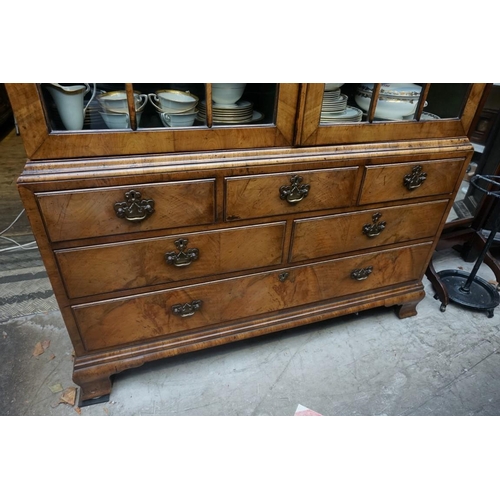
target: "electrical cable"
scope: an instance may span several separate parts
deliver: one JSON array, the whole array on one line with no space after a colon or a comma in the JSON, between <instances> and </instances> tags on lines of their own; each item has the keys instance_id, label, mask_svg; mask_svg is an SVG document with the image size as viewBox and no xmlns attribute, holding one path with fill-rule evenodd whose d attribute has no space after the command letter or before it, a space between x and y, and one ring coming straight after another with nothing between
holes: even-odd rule
<instances>
[{"instance_id":1,"label":"electrical cable","mask_svg":"<svg viewBox=\"0 0 500 500\"><path fill-rule=\"evenodd\" d=\"M14 226L14 225L20 218L25 211L25 209L23 209L9 226L0 232L0 238L6 240L15 244L16 246L4 248L0 249L0 253L9 251L22 250L28 250L32 249L36 247L36 241L32 241L24 244L21 244L11 238L7 237L8 236L3 236L6 232ZM31 246L35 244L35 247Z\"/></svg>"}]
</instances>

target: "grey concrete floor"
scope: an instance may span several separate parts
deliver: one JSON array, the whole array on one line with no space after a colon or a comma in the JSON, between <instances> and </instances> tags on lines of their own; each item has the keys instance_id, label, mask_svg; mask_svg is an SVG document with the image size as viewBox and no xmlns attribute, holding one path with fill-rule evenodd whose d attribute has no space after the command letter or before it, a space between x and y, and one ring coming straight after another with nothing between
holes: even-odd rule
<instances>
[{"instance_id":1,"label":"grey concrete floor","mask_svg":"<svg viewBox=\"0 0 500 500\"><path fill-rule=\"evenodd\" d=\"M418 316L399 320L392 309L380 308L266 336L150 363L116 375L109 402L81 408L61 401L62 389L76 387L71 380L72 348L58 311L23 316L0 323L0 415L129 416L292 416L300 404L326 416L390 415L413 416L500 415L500 310L490 319L484 312L467 309L452 303L441 313L431 284L424 278L426 297L418 306ZM473 264L466 263L452 250L437 253L434 262L437 270L462 268L469 272ZM36 343L45 341L51 342L43 354L32 356ZM477 274L487 280L495 280L492 271L484 264Z\"/></svg>"}]
</instances>

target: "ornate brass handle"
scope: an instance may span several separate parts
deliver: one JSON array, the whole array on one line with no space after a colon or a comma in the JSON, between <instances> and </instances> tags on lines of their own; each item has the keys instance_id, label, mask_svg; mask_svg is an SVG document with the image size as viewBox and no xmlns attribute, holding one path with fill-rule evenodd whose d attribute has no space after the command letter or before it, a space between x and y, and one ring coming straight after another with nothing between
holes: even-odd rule
<instances>
[{"instance_id":1,"label":"ornate brass handle","mask_svg":"<svg viewBox=\"0 0 500 500\"><path fill-rule=\"evenodd\" d=\"M202 305L202 300L195 300L189 303L173 305L171 309L174 314L184 318L185 317L189 317L194 315L194 313L200 309Z\"/></svg>"},{"instance_id":2,"label":"ornate brass handle","mask_svg":"<svg viewBox=\"0 0 500 500\"><path fill-rule=\"evenodd\" d=\"M280 192L280 198L285 200L291 204L294 204L299 202L307 196L309 192L310 185L306 184L302 184L303 178L297 175L293 175L290 179L291 186L281 186L279 190Z\"/></svg>"},{"instance_id":3,"label":"ornate brass handle","mask_svg":"<svg viewBox=\"0 0 500 500\"><path fill-rule=\"evenodd\" d=\"M119 202L115 203L114 207L116 214L120 218L124 218L133 222L138 222L144 219L154 212L154 201L151 199L141 199L142 195L139 191L131 190L125 193L125 202Z\"/></svg>"},{"instance_id":4,"label":"ornate brass handle","mask_svg":"<svg viewBox=\"0 0 500 500\"><path fill-rule=\"evenodd\" d=\"M421 186L427 177L427 173L423 172L423 167L420 165L418 165L413 167L411 174L404 175L403 183L406 188L411 191Z\"/></svg>"},{"instance_id":5,"label":"ornate brass handle","mask_svg":"<svg viewBox=\"0 0 500 500\"><path fill-rule=\"evenodd\" d=\"M365 224L362 231L365 235L371 238L377 236L385 229L386 225L385 221L379 221L382 216L382 214L378 212L372 216L373 224Z\"/></svg>"},{"instance_id":6,"label":"ornate brass handle","mask_svg":"<svg viewBox=\"0 0 500 500\"><path fill-rule=\"evenodd\" d=\"M355 280L361 281L367 279L370 274L371 274L373 270L373 266L369 266L369 267L358 269L353 270L351 273L351 278Z\"/></svg>"},{"instance_id":7,"label":"ornate brass handle","mask_svg":"<svg viewBox=\"0 0 500 500\"><path fill-rule=\"evenodd\" d=\"M179 251L177 254L175 251L165 253L164 257L167 263L167 264L171 264L177 267L184 267L188 266L195 260L199 259L199 251L197 248L187 249L188 241L187 239L182 239L182 238L175 241L175 245Z\"/></svg>"}]
</instances>

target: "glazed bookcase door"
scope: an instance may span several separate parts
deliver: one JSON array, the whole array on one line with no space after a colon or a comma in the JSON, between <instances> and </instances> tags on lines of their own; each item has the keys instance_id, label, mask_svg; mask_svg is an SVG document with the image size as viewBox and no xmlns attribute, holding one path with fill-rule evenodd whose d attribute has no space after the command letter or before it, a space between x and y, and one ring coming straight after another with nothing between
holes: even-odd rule
<instances>
[{"instance_id":1,"label":"glazed bookcase door","mask_svg":"<svg viewBox=\"0 0 500 500\"><path fill-rule=\"evenodd\" d=\"M5 84L15 112L15 117L30 160L35 160L190 152L289 146L293 144L300 84L246 83L240 96L227 98L228 92L221 94L217 84L205 83L114 83L43 84L30 83L26 84ZM175 108L179 103L188 107L184 111ZM169 96L175 96L177 100L170 106ZM194 116L191 122L188 116L191 112ZM236 104L230 101L237 97Z\"/></svg>"},{"instance_id":2,"label":"glazed bookcase door","mask_svg":"<svg viewBox=\"0 0 500 500\"><path fill-rule=\"evenodd\" d=\"M355 83L333 84L314 83L302 85L301 89L297 139L295 144L307 146L420 139L456 137L467 135L483 94L489 84L450 83L384 84L363 84Z\"/></svg>"}]
</instances>

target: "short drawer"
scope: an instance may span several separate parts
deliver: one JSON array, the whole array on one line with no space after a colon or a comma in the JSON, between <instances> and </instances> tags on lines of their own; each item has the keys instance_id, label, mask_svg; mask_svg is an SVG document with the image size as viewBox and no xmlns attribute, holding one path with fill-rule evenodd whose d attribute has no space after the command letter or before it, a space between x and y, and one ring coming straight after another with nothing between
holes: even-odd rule
<instances>
[{"instance_id":1,"label":"short drawer","mask_svg":"<svg viewBox=\"0 0 500 500\"><path fill-rule=\"evenodd\" d=\"M274 174L243 176L234 177L226 179L226 208L225 212L226 220L236 220L328 209L350 206L352 201L358 167L345 167L330 169L305 171L282 174Z\"/></svg>"},{"instance_id":2,"label":"short drawer","mask_svg":"<svg viewBox=\"0 0 500 500\"><path fill-rule=\"evenodd\" d=\"M397 200L452 193L464 166L465 158L412 162L401 164L370 166L366 167L359 203L362 205Z\"/></svg>"},{"instance_id":3,"label":"short drawer","mask_svg":"<svg viewBox=\"0 0 500 500\"><path fill-rule=\"evenodd\" d=\"M432 246L431 242L422 244L308 265L271 272L258 273L214 282L83 305L73 306L72 310L85 346L89 350L103 349L171 335L197 333L203 336L203 329L226 323L275 312L285 309L364 292L420 279L425 269Z\"/></svg>"},{"instance_id":4,"label":"short drawer","mask_svg":"<svg viewBox=\"0 0 500 500\"><path fill-rule=\"evenodd\" d=\"M171 182L57 192L37 193L37 199L50 238L53 242L84 238L120 234L125 234L148 230L189 226L212 223L215 216L215 179L207 179L184 182Z\"/></svg>"},{"instance_id":5,"label":"short drawer","mask_svg":"<svg viewBox=\"0 0 500 500\"><path fill-rule=\"evenodd\" d=\"M55 252L69 298L75 298L96 294L153 285L235 271L245 270L281 264L282 260L285 222L239 228L209 231L165 237L144 239L137 241L61 250Z\"/></svg>"},{"instance_id":6,"label":"short drawer","mask_svg":"<svg viewBox=\"0 0 500 500\"><path fill-rule=\"evenodd\" d=\"M290 258L291 262L311 259L322 258L346 252L371 248L387 244L402 243L406 241L433 237L439 228L448 204L447 200L415 204L329 216L298 220L294 222L292 246Z\"/></svg>"}]
</instances>

